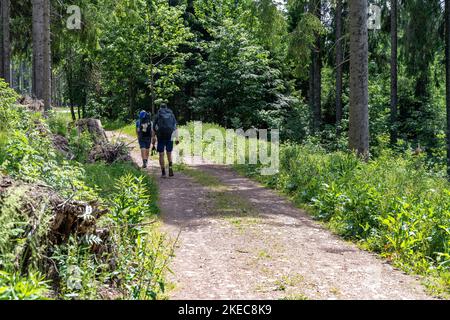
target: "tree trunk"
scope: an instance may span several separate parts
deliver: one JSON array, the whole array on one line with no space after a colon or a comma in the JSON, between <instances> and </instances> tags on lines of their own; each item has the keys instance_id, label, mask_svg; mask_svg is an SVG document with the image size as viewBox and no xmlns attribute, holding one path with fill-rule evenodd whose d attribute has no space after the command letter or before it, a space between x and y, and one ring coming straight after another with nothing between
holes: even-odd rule
<instances>
[{"instance_id":1,"label":"tree trunk","mask_svg":"<svg viewBox=\"0 0 450 320\"><path fill-rule=\"evenodd\" d=\"M32 25L33 59L33 97L40 99L43 97L43 73L44 75L43 66L43 27L43 0L32 0Z\"/></svg>"},{"instance_id":2,"label":"tree trunk","mask_svg":"<svg viewBox=\"0 0 450 320\"><path fill-rule=\"evenodd\" d=\"M449 179L450 177L450 0L445 0L445 44L446 66L446 101L447 123L447 171Z\"/></svg>"},{"instance_id":3,"label":"tree trunk","mask_svg":"<svg viewBox=\"0 0 450 320\"><path fill-rule=\"evenodd\" d=\"M398 101L398 91L397 93L398 85L398 51L397 16L397 0L391 0L391 100L390 104L391 120L391 124L390 141L392 145L396 145L398 137L397 126L397 115L398 111L397 107Z\"/></svg>"},{"instance_id":4,"label":"tree trunk","mask_svg":"<svg viewBox=\"0 0 450 320\"><path fill-rule=\"evenodd\" d=\"M51 62L51 43L50 20L50 0L44 0L44 94L43 98L45 106L45 110L47 111L51 109L51 91L52 93L51 86L52 85L51 78L52 73Z\"/></svg>"},{"instance_id":5,"label":"tree trunk","mask_svg":"<svg viewBox=\"0 0 450 320\"><path fill-rule=\"evenodd\" d=\"M314 132L319 132L321 125L321 119L322 115L321 110L321 70L322 66L321 49L321 39L320 35L316 35L316 39L315 46L312 53L313 92L313 126ZM321 0L314 0L313 5L312 12L320 21L321 17Z\"/></svg>"},{"instance_id":6,"label":"tree trunk","mask_svg":"<svg viewBox=\"0 0 450 320\"><path fill-rule=\"evenodd\" d=\"M2 24L3 18L3 0L0 0L0 24L2 29L0 35L0 78L4 78L4 66L3 62L4 58L3 56L4 52L3 37L3 22Z\"/></svg>"},{"instance_id":7,"label":"tree trunk","mask_svg":"<svg viewBox=\"0 0 450 320\"><path fill-rule=\"evenodd\" d=\"M349 0L350 34L350 107L349 130L349 148L367 160L369 154L369 130L368 107L368 40L367 17L368 5L367 0Z\"/></svg>"},{"instance_id":8,"label":"tree trunk","mask_svg":"<svg viewBox=\"0 0 450 320\"><path fill-rule=\"evenodd\" d=\"M11 56L10 21L10 11L11 7L10 0L1 0L1 8L2 30L2 51L1 53L2 57L1 61L2 65L1 70L1 77L5 79L8 84L12 85L11 72Z\"/></svg>"},{"instance_id":9,"label":"tree trunk","mask_svg":"<svg viewBox=\"0 0 450 320\"><path fill-rule=\"evenodd\" d=\"M337 133L339 134L343 111L342 108L342 91L343 75L343 71L342 38L342 0L337 0L335 22L336 34L336 48L335 52L336 56L336 121Z\"/></svg>"},{"instance_id":10,"label":"tree trunk","mask_svg":"<svg viewBox=\"0 0 450 320\"><path fill-rule=\"evenodd\" d=\"M33 36L33 95L38 99L42 99L44 102L46 112L51 108L51 65L50 32L50 4L49 0L32 0L33 10L33 26L32 30Z\"/></svg>"},{"instance_id":11,"label":"tree trunk","mask_svg":"<svg viewBox=\"0 0 450 320\"><path fill-rule=\"evenodd\" d=\"M311 111L312 117L312 127L313 133L315 130L314 113L315 103L314 84L314 78L315 72L314 70L315 64L313 63L314 59L313 53L311 53L311 63L309 73L309 90L308 94L309 100L309 106Z\"/></svg>"}]
</instances>

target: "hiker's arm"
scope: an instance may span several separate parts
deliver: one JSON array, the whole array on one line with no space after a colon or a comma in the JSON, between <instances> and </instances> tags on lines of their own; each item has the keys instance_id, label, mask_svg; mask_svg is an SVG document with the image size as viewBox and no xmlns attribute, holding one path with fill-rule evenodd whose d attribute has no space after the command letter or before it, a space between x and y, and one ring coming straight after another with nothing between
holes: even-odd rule
<instances>
[{"instance_id":1,"label":"hiker's arm","mask_svg":"<svg viewBox=\"0 0 450 320\"><path fill-rule=\"evenodd\" d=\"M152 143L154 147L155 145L157 140L156 131L154 130L152 130Z\"/></svg>"},{"instance_id":2,"label":"hiker's arm","mask_svg":"<svg viewBox=\"0 0 450 320\"><path fill-rule=\"evenodd\" d=\"M178 129L177 122L175 119L175 130L174 134L176 146L177 145L179 144L179 134Z\"/></svg>"}]
</instances>

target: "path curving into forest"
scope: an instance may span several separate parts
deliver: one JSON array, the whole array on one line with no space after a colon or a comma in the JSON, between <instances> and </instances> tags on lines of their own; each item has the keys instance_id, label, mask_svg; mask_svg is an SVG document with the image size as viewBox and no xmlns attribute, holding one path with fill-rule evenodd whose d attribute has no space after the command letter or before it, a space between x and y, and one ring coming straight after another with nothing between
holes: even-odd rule
<instances>
[{"instance_id":1,"label":"path curving into forest","mask_svg":"<svg viewBox=\"0 0 450 320\"><path fill-rule=\"evenodd\" d=\"M432 299L426 293L418 278L404 274L373 254L362 250L338 237L315 221L305 212L295 207L285 198L255 182L241 176L229 168L206 163L202 161L190 161L189 168L172 179L160 179L156 161L153 161L148 173L156 175L160 190L160 205L164 231L172 237L180 236L170 268L174 272L168 276L174 287L169 293L170 299L372 299ZM139 149L132 150L132 159L140 165Z\"/></svg>"}]
</instances>

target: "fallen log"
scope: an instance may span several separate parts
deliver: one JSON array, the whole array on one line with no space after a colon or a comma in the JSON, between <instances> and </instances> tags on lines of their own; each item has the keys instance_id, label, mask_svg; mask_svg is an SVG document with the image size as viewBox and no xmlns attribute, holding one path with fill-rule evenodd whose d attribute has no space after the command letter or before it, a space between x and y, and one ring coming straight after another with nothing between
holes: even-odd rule
<instances>
[{"instance_id":1,"label":"fallen log","mask_svg":"<svg viewBox=\"0 0 450 320\"><path fill-rule=\"evenodd\" d=\"M15 259L15 266L25 274L31 259L33 247L37 243L44 247L43 252L50 252L53 247L67 242L73 235L78 238L95 236L99 241L91 245L92 253L110 252L109 237L109 231L104 229L97 229L97 221L109 210L96 200L88 201L81 201L70 199L65 199L50 187L38 184L32 184L14 180L6 176L0 176L0 216L7 213L3 210L15 210L16 221L9 221L13 224L17 223L24 232L18 237L25 240ZM2 208L7 201L8 197L14 197L15 203L14 207ZM45 265L44 269L50 270L52 266L46 261L41 261L37 264ZM18 239L11 239L12 242ZM2 227L7 226L0 226L0 232Z\"/></svg>"}]
</instances>

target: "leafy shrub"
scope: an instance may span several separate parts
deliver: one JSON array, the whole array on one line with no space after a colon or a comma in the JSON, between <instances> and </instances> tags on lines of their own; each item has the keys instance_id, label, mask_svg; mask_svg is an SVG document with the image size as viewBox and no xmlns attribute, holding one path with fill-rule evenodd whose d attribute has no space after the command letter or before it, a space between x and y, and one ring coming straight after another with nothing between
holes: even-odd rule
<instances>
[{"instance_id":1,"label":"leafy shrub","mask_svg":"<svg viewBox=\"0 0 450 320\"><path fill-rule=\"evenodd\" d=\"M48 298L49 290L47 283L44 279L45 278L38 273L31 272L26 278L22 277L16 273L11 274L5 271L0 271L0 300L42 300Z\"/></svg>"},{"instance_id":2,"label":"leafy shrub","mask_svg":"<svg viewBox=\"0 0 450 320\"><path fill-rule=\"evenodd\" d=\"M109 200L114 196L116 189L116 183L118 179L125 175L129 174L136 177L142 177L144 183L148 194L152 195L152 206L155 212L157 212L156 200L158 192L156 184L150 175L144 174L141 170L131 163L125 162L116 162L106 166L104 163L98 162L100 163L84 164L84 171L85 183L89 186L97 189L99 194L104 198Z\"/></svg>"},{"instance_id":3,"label":"leafy shrub","mask_svg":"<svg viewBox=\"0 0 450 320\"><path fill-rule=\"evenodd\" d=\"M69 144L70 148L74 154L77 161L82 163L87 161L89 154L92 149L94 142L92 136L86 131L80 134L76 133L72 133L69 139Z\"/></svg>"},{"instance_id":4,"label":"leafy shrub","mask_svg":"<svg viewBox=\"0 0 450 320\"><path fill-rule=\"evenodd\" d=\"M9 88L9 86L4 80L0 78L0 131L13 127L16 122L20 119L20 115L18 111L14 106L18 98L18 96L13 89Z\"/></svg>"},{"instance_id":5,"label":"leafy shrub","mask_svg":"<svg viewBox=\"0 0 450 320\"><path fill-rule=\"evenodd\" d=\"M83 239L78 239L72 236L68 242L55 248L52 258L58 266L59 284L59 295L65 299L93 299L97 298L99 289L109 275L107 268L90 250L91 245ZM100 239L97 239L98 243L102 243Z\"/></svg>"},{"instance_id":6,"label":"leafy shrub","mask_svg":"<svg viewBox=\"0 0 450 320\"><path fill-rule=\"evenodd\" d=\"M4 160L7 155L6 150L5 150L9 140L8 136L9 135L5 132L0 131L0 163L3 163Z\"/></svg>"},{"instance_id":7,"label":"leafy shrub","mask_svg":"<svg viewBox=\"0 0 450 320\"><path fill-rule=\"evenodd\" d=\"M15 194L2 194L2 204L0 208L0 271L0 299L43 299L50 290L35 270L41 270L40 260L45 255L46 259L53 262L58 272L58 279L53 284L58 290L54 295L59 298L70 299L93 299L104 298L104 292L115 291L113 298L138 299L159 299L164 291L164 275L172 250L165 238L154 228L146 226L145 220L157 211L156 201L157 193L154 181L131 164L119 163L109 166L103 163L98 163L91 166L86 165L87 171L77 162L64 160L55 151L49 138L49 126L40 114L26 114L21 121L8 128L8 139L4 135L0 135L0 172L21 181L41 183L49 186L63 197L72 200L109 202L113 205L111 215L102 218L98 223L108 230L111 243L103 244L101 239L95 235L87 237L73 237L63 244L46 246L46 251L42 253L42 234L47 232L46 222L49 217L43 208L34 208L42 211L41 223L32 236L24 239L29 234L27 217L20 212L21 203L27 192L27 188L15 188ZM18 276L19 268L15 263L17 256L21 254L26 241L32 241L28 270L29 274L23 277ZM82 160L90 149L91 139L89 135L75 136L70 142L77 148L78 159ZM93 245L106 245L109 249L102 254L94 254L91 249ZM99 198L98 193L105 195L105 199ZM100 177L96 174L100 172L104 173ZM116 183L116 189L110 187ZM20 107L16 110L20 115Z\"/></svg>"},{"instance_id":8,"label":"leafy shrub","mask_svg":"<svg viewBox=\"0 0 450 320\"><path fill-rule=\"evenodd\" d=\"M130 239L129 234L126 228L120 228L118 233L115 233L114 243L117 243L117 255L119 258L117 262L117 270L114 277L117 281L125 299L139 300L156 299L161 298L165 291L165 282L164 278L165 274L168 269L168 263L173 253L173 246L166 240L165 236L154 229L141 230L136 236Z\"/></svg>"},{"instance_id":9,"label":"leafy shrub","mask_svg":"<svg viewBox=\"0 0 450 320\"><path fill-rule=\"evenodd\" d=\"M48 117L47 121L50 131L55 134L62 135L62 136L67 137L69 132L68 131L68 123L72 120L71 117L69 113L57 112L51 111Z\"/></svg>"},{"instance_id":10,"label":"leafy shrub","mask_svg":"<svg viewBox=\"0 0 450 320\"><path fill-rule=\"evenodd\" d=\"M127 174L120 178L115 185L116 191L113 201L113 207L111 216L113 220L122 224L130 224L135 225L141 223L146 218L154 213L147 187L142 176L138 177Z\"/></svg>"}]
</instances>

